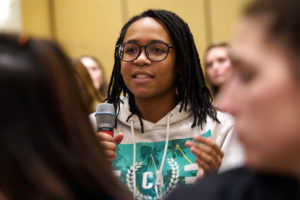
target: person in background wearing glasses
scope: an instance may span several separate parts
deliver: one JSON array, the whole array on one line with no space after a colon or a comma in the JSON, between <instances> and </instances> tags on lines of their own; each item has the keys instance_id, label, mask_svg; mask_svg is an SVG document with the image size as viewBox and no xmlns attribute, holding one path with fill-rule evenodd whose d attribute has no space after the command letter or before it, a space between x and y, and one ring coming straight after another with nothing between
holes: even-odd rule
<instances>
[{"instance_id":1,"label":"person in background wearing glasses","mask_svg":"<svg viewBox=\"0 0 300 200\"><path fill-rule=\"evenodd\" d=\"M197 173L199 178L205 173L223 170L240 165L243 160L243 152L236 139L233 130L233 121L229 116L215 110L211 103L211 96L205 82L194 40L187 23L174 13L163 10L148 10L139 15L132 18L125 24L116 43L114 67L109 85L107 101L115 106L117 114L115 136L113 137L101 132L97 133L100 142L106 150L107 157L112 163L117 175L132 190L136 199L159 199L163 197L177 186L195 183Z\"/></svg>"}]
</instances>

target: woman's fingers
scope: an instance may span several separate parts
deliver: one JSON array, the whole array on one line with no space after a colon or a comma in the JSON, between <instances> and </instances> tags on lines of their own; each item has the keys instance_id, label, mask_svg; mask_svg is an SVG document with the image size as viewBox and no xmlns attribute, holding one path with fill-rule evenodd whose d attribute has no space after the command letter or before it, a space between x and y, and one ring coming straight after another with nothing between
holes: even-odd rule
<instances>
[{"instance_id":1,"label":"woman's fingers","mask_svg":"<svg viewBox=\"0 0 300 200\"><path fill-rule=\"evenodd\" d=\"M106 133L102 132L97 132L96 135L101 143L101 141L105 141L114 142L114 138L110 135Z\"/></svg>"},{"instance_id":2,"label":"woman's fingers","mask_svg":"<svg viewBox=\"0 0 300 200\"><path fill-rule=\"evenodd\" d=\"M205 138L200 136L196 136L195 138L194 136L194 141L199 142L197 143L202 143L212 148L215 152L223 157L224 155L223 151L220 148L215 142L213 142L211 138Z\"/></svg>"},{"instance_id":3,"label":"woman's fingers","mask_svg":"<svg viewBox=\"0 0 300 200\"><path fill-rule=\"evenodd\" d=\"M120 133L116 135L113 137L110 135L106 133L100 132L96 133L96 134L99 140L100 145L103 147L104 151L106 157L110 163L117 157L116 152L117 144L118 144L122 141L123 137L123 133Z\"/></svg>"},{"instance_id":4,"label":"woman's fingers","mask_svg":"<svg viewBox=\"0 0 300 200\"><path fill-rule=\"evenodd\" d=\"M201 165L204 169L205 171L209 170L207 171L217 170L221 163L221 156L219 155L210 148L205 146L206 145L196 145L192 147L191 148L191 152L195 154L196 155L199 162L196 162L200 165L201 162Z\"/></svg>"},{"instance_id":5,"label":"woman's fingers","mask_svg":"<svg viewBox=\"0 0 300 200\"><path fill-rule=\"evenodd\" d=\"M197 156L196 162L198 163L199 167L204 168L202 169L206 172L214 171L218 170L221 164L222 160L222 158L224 155L223 151L220 149L218 145L214 143L211 139L204 138L200 136L194 137L194 141L188 141L186 142L186 146L190 147L191 152Z\"/></svg>"},{"instance_id":6,"label":"woman's fingers","mask_svg":"<svg viewBox=\"0 0 300 200\"><path fill-rule=\"evenodd\" d=\"M104 149L105 150L111 150L115 151L117 146L114 142L102 141L100 141L100 143Z\"/></svg>"},{"instance_id":7,"label":"woman's fingers","mask_svg":"<svg viewBox=\"0 0 300 200\"><path fill-rule=\"evenodd\" d=\"M209 172L214 171L216 170L212 170L214 169L210 166L204 161L198 158L196 158L196 161L199 166L200 169L201 167L204 171L205 172Z\"/></svg>"},{"instance_id":8,"label":"woman's fingers","mask_svg":"<svg viewBox=\"0 0 300 200\"><path fill-rule=\"evenodd\" d=\"M113 137L116 144L118 144L123 140L124 134L123 133L119 133L117 134Z\"/></svg>"},{"instance_id":9,"label":"woman's fingers","mask_svg":"<svg viewBox=\"0 0 300 200\"><path fill-rule=\"evenodd\" d=\"M111 163L117 156L115 152L115 151L108 150L104 150L104 153L108 161Z\"/></svg>"}]
</instances>

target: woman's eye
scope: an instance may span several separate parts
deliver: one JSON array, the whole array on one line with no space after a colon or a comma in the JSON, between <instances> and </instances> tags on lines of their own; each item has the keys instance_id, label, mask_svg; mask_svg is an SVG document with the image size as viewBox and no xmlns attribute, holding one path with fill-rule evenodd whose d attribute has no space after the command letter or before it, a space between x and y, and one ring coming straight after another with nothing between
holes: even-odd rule
<instances>
[{"instance_id":1,"label":"woman's eye","mask_svg":"<svg viewBox=\"0 0 300 200\"><path fill-rule=\"evenodd\" d=\"M150 52L153 54L163 54L167 52L162 48L158 47L153 47L155 48L151 48Z\"/></svg>"},{"instance_id":2,"label":"woman's eye","mask_svg":"<svg viewBox=\"0 0 300 200\"><path fill-rule=\"evenodd\" d=\"M226 58L219 58L218 61L220 63L222 63L226 61Z\"/></svg>"},{"instance_id":3,"label":"woman's eye","mask_svg":"<svg viewBox=\"0 0 300 200\"><path fill-rule=\"evenodd\" d=\"M127 48L125 51L125 53L130 54L134 54L138 52L139 51L135 48Z\"/></svg>"},{"instance_id":4,"label":"woman's eye","mask_svg":"<svg viewBox=\"0 0 300 200\"><path fill-rule=\"evenodd\" d=\"M209 68L212 67L212 63L211 62L209 63L205 63L205 68Z\"/></svg>"}]
</instances>

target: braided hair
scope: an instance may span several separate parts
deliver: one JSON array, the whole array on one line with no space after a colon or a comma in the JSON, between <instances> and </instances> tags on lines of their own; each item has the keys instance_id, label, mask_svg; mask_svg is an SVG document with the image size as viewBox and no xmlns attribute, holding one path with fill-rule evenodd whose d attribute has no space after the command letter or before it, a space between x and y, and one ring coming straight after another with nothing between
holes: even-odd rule
<instances>
[{"instance_id":1,"label":"braided hair","mask_svg":"<svg viewBox=\"0 0 300 200\"><path fill-rule=\"evenodd\" d=\"M178 73L175 82L177 91L177 102L181 102L180 113L182 110L187 111L187 106L190 105L191 111L193 114L194 120L191 127L193 128L197 125L203 125L206 121L207 115L211 117L214 120L218 122L216 111L212 104L212 97L206 85L198 54L192 34L187 23L186 23L178 16L172 12L164 10L154 10L150 9L130 19L123 27L117 41L116 46L122 44L126 33L130 25L141 18L150 17L163 23L167 28L173 42L176 55L176 64L178 67ZM109 85L107 101L115 106L117 115L119 114L121 101L120 95L128 96L129 104L131 115L128 115L127 122L133 114L137 115L140 121L142 133L143 131L143 124L140 113L134 101L134 96L125 84L121 74L121 60L118 56L118 47L115 49L114 66Z\"/></svg>"}]
</instances>

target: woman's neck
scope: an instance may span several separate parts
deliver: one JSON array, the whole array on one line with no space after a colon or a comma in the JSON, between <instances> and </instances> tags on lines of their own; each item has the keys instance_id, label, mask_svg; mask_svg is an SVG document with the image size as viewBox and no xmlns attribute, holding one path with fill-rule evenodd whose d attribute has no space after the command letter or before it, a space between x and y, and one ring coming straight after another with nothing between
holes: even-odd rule
<instances>
[{"instance_id":1,"label":"woman's neck","mask_svg":"<svg viewBox=\"0 0 300 200\"><path fill-rule=\"evenodd\" d=\"M135 103L140 113L142 118L153 123L157 122L162 118L176 106L176 104L175 93L174 95L163 98L135 98Z\"/></svg>"}]
</instances>

